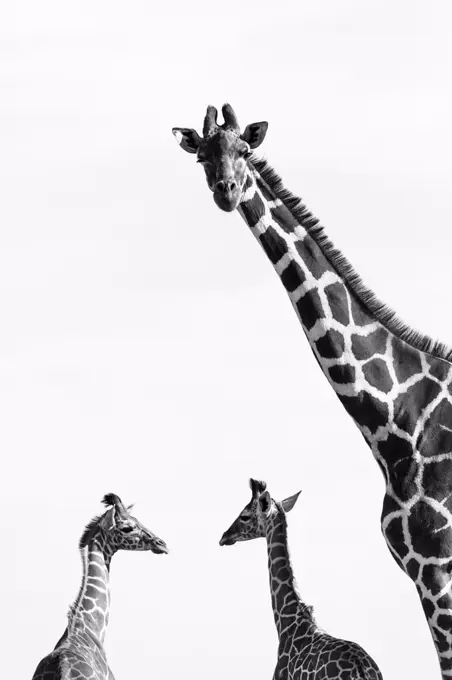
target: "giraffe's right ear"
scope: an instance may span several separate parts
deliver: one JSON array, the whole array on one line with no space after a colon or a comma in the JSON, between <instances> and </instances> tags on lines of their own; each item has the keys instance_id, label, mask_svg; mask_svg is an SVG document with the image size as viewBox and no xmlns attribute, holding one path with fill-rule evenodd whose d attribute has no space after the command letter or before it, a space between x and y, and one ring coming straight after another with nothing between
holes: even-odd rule
<instances>
[{"instance_id":1,"label":"giraffe's right ear","mask_svg":"<svg viewBox=\"0 0 452 680\"><path fill-rule=\"evenodd\" d=\"M194 129L184 128L173 128L172 132L182 149L189 153L196 153L199 147L201 141L201 137L198 134Z\"/></svg>"}]
</instances>

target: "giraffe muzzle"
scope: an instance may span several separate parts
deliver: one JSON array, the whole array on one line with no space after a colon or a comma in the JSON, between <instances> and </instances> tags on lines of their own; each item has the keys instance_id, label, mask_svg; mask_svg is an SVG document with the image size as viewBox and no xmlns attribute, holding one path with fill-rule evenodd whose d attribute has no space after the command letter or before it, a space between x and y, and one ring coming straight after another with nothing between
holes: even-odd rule
<instances>
[{"instance_id":1,"label":"giraffe muzzle","mask_svg":"<svg viewBox=\"0 0 452 680\"><path fill-rule=\"evenodd\" d=\"M153 539L151 543L151 551L155 553L156 554L168 554L169 550L166 544L163 540L158 538L159 539Z\"/></svg>"},{"instance_id":2,"label":"giraffe muzzle","mask_svg":"<svg viewBox=\"0 0 452 680\"><path fill-rule=\"evenodd\" d=\"M226 212L231 212L236 209L240 201L241 192L234 179L226 179L224 180L220 180L215 184L214 191L214 200L217 206L222 210Z\"/></svg>"},{"instance_id":3,"label":"giraffe muzzle","mask_svg":"<svg viewBox=\"0 0 452 680\"><path fill-rule=\"evenodd\" d=\"M221 538L219 542L219 545L222 546L227 545L225 546L231 545L235 544L233 543L235 542L233 537L228 535L226 532Z\"/></svg>"}]
</instances>

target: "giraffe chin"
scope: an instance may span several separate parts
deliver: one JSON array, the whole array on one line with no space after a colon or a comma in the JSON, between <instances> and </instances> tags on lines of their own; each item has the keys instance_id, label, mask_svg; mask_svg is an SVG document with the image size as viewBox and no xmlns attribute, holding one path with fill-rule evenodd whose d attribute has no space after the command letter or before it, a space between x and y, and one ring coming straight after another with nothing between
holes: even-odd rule
<instances>
[{"instance_id":1,"label":"giraffe chin","mask_svg":"<svg viewBox=\"0 0 452 680\"><path fill-rule=\"evenodd\" d=\"M235 210L238 206L240 201L240 193L237 195L225 196L221 194L214 193L214 200L217 206L223 211L227 212L231 212Z\"/></svg>"},{"instance_id":2,"label":"giraffe chin","mask_svg":"<svg viewBox=\"0 0 452 680\"><path fill-rule=\"evenodd\" d=\"M225 546L223 545L229 546L234 544L235 542L234 538L226 536L224 536L220 539L219 544L221 546Z\"/></svg>"}]
</instances>

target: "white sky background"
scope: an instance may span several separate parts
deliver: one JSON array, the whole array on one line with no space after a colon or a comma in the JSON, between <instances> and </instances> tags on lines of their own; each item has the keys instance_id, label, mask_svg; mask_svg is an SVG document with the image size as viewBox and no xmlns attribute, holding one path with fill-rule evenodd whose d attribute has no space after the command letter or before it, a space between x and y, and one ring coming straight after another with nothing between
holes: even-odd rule
<instances>
[{"instance_id":1,"label":"white sky background","mask_svg":"<svg viewBox=\"0 0 452 680\"><path fill-rule=\"evenodd\" d=\"M264 540L222 549L217 540L249 499L248 476L264 478L276 499L304 490L288 522L292 554L301 593L314 606L319 624L331 634L358 641L376 658L386 680L439 678L436 655L415 589L390 556L379 529L384 480L365 443L320 372L281 283L239 216L221 213L214 204L200 167L177 147L171 126L201 127L206 104L232 103L242 125L265 118L270 124L263 151L291 190L301 195L369 285L409 323L452 344L450 301L452 111L450 30L452 10L449 2L308 0L213 3L201 2L69 2L27 0L3 5L0 26L0 320L0 450L3 456L1 598L2 677L30 679L39 659L51 650L64 629L67 609L78 589L82 570L76 545L85 523L100 510L100 497L111 491L136 504L135 515L169 543L170 556L121 553L113 560L111 621L106 640L110 664L118 680L132 678L217 680L271 678L276 658L276 634L271 613Z\"/></svg>"}]
</instances>

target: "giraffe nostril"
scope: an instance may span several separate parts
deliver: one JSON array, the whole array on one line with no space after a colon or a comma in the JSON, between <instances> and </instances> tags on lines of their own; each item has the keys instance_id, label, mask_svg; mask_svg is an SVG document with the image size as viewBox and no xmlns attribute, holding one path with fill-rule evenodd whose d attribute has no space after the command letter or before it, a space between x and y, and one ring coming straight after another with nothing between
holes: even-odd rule
<instances>
[{"instance_id":1,"label":"giraffe nostril","mask_svg":"<svg viewBox=\"0 0 452 680\"><path fill-rule=\"evenodd\" d=\"M236 182L232 178L227 180L220 180L216 183L215 187L217 192L226 195L233 192L237 186Z\"/></svg>"}]
</instances>

